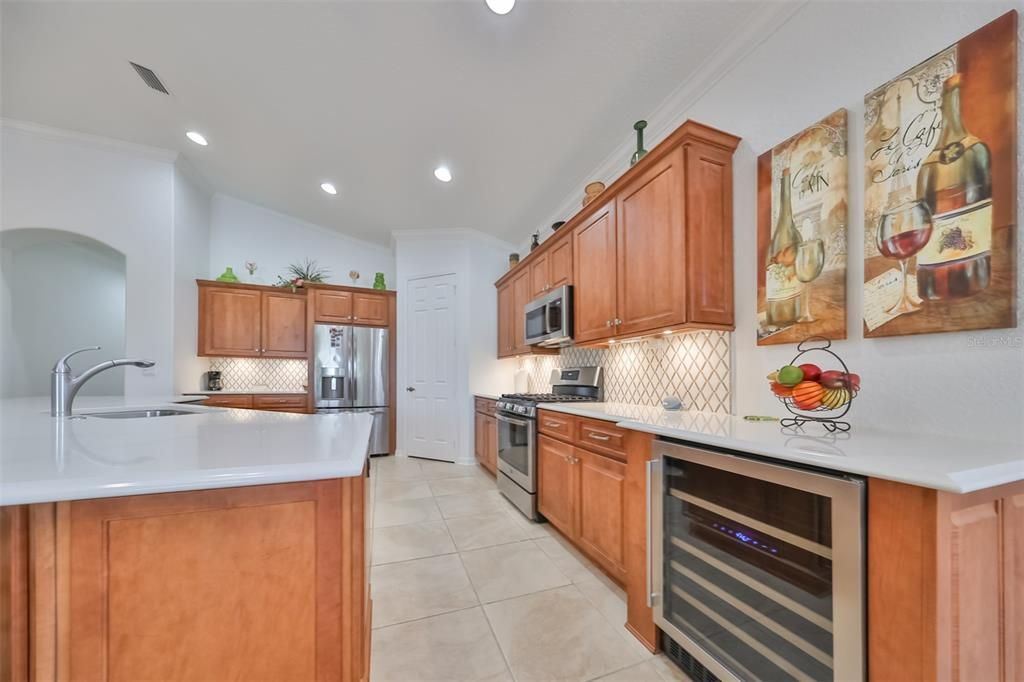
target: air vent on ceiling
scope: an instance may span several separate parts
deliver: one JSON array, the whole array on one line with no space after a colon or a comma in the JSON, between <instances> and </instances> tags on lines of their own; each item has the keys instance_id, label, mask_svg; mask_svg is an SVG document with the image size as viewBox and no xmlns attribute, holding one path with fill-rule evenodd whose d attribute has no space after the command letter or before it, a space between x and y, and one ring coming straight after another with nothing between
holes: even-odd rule
<instances>
[{"instance_id":1,"label":"air vent on ceiling","mask_svg":"<svg viewBox=\"0 0 1024 682\"><path fill-rule=\"evenodd\" d=\"M157 76L154 71L144 66L133 62L129 62L144 82L151 88L164 94L169 94L169 92Z\"/></svg>"}]
</instances>

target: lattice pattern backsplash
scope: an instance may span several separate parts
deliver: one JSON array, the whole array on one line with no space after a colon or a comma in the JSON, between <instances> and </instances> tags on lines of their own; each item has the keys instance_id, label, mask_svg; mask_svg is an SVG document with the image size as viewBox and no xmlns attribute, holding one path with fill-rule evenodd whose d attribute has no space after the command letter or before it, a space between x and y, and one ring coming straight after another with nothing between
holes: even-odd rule
<instances>
[{"instance_id":1,"label":"lattice pattern backsplash","mask_svg":"<svg viewBox=\"0 0 1024 682\"><path fill-rule=\"evenodd\" d=\"M566 366L603 366L605 401L658 406L665 396L676 396L682 401L685 409L726 413L731 412L731 338L729 333L708 331L687 333L614 345L607 348L564 348L558 356L520 357L520 368L529 372L529 391L534 392L550 391L550 373L553 368Z\"/></svg>"},{"instance_id":2,"label":"lattice pattern backsplash","mask_svg":"<svg viewBox=\"0 0 1024 682\"><path fill-rule=\"evenodd\" d=\"M258 358L211 358L209 369L222 372L223 389L228 390L247 390L255 388L264 388L270 390L303 392L308 380L307 373L307 364L306 360Z\"/></svg>"}]
</instances>

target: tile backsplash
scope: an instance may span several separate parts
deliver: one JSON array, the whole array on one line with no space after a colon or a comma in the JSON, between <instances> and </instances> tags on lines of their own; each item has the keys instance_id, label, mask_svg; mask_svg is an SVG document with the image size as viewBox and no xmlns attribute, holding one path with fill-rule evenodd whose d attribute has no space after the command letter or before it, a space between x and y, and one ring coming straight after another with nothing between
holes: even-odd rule
<instances>
[{"instance_id":1,"label":"tile backsplash","mask_svg":"<svg viewBox=\"0 0 1024 682\"><path fill-rule=\"evenodd\" d=\"M563 348L559 355L521 357L518 364L529 373L529 391L534 392L550 391L550 373L553 368L573 366L601 366L604 370L605 401L659 406L665 396L676 396L683 402L684 409L727 413L731 412L731 335L727 332L700 331L623 343L603 348Z\"/></svg>"},{"instance_id":2,"label":"tile backsplash","mask_svg":"<svg viewBox=\"0 0 1024 682\"><path fill-rule=\"evenodd\" d=\"M264 387L268 390L304 392L308 380L307 371L307 364L306 360L259 358L211 358L210 369L222 372L222 382L225 390L245 390Z\"/></svg>"}]
</instances>

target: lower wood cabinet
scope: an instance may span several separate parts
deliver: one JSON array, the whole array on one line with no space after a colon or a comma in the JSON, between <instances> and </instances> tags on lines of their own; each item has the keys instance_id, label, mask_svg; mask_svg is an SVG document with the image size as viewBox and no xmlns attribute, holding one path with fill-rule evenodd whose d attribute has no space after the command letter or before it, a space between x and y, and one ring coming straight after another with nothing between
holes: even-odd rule
<instances>
[{"instance_id":1,"label":"lower wood cabinet","mask_svg":"<svg viewBox=\"0 0 1024 682\"><path fill-rule=\"evenodd\" d=\"M578 497L576 468L573 450L573 446L540 434L537 438L537 464L538 510L548 521L565 535L571 538L576 538Z\"/></svg>"},{"instance_id":2,"label":"lower wood cabinet","mask_svg":"<svg viewBox=\"0 0 1024 682\"><path fill-rule=\"evenodd\" d=\"M308 396L304 392L294 394L235 394L209 395L201 404L207 406L242 409L253 409L269 411L308 413Z\"/></svg>"},{"instance_id":3,"label":"lower wood cabinet","mask_svg":"<svg viewBox=\"0 0 1024 682\"><path fill-rule=\"evenodd\" d=\"M198 680L287 679L351 681L368 679L368 574L364 560L366 476L341 479L40 504L0 508L0 545L27 569L3 580L5 621L25 630L0 642L0 659L11 661L8 679L129 680Z\"/></svg>"},{"instance_id":4,"label":"lower wood cabinet","mask_svg":"<svg viewBox=\"0 0 1024 682\"><path fill-rule=\"evenodd\" d=\"M483 398L476 398L474 417L474 452L478 463L493 475L497 475L497 452L498 448L497 429L497 420L494 414L494 401Z\"/></svg>"}]
</instances>

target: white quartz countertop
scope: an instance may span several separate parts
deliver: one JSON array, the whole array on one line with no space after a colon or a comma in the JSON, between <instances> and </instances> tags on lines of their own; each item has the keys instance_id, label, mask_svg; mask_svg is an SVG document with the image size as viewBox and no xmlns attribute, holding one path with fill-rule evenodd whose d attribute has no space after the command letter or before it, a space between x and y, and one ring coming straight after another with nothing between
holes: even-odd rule
<instances>
[{"instance_id":1,"label":"white quartz countertop","mask_svg":"<svg viewBox=\"0 0 1024 682\"><path fill-rule=\"evenodd\" d=\"M827 434L821 425L806 425L802 432L782 428L778 422L758 422L727 414L683 411L669 412L660 407L613 403L556 403L542 405L541 409L616 422L618 426L688 442L754 454L783 461L798 462L836 471L891 480L954 493L965 493L1024 480L1024 444L962 437L958 438L876 430L856 424L846 434Z\"/></svg>"},{"instance_id":2,"label":"white quartz countertop","mask_svg":"<svg viewBox=\"0 0 1024 682\"><path fill-rule=\"evenodd\" d=\"M179 404L189 398L180 396L166 399L80 398L75 402L75 418L51 418L47 398L0 400L0 505L22 504L230 487L356 476L362 472L367 455L372 415L357 413L312 415L229 409ZM98 412L162 408L184 409L194 414L146 418L110 419L91 416Z\"/></svg>"},{"instance_id":3,"label":"white quartz countertop","mask_svg":"<svg viewBox=\"0 0 1024 682\"><path fill-rule=\"evenodd\" d=\"M301 388L293 389L272 389L264 387L262 388L256 388L237 390L200 391L188 392L183 395L189 396L203 396L226 395L272 395L279 394L296 395L300 394L304 395L308 392Z\"/></svg>"}]
</instances>

